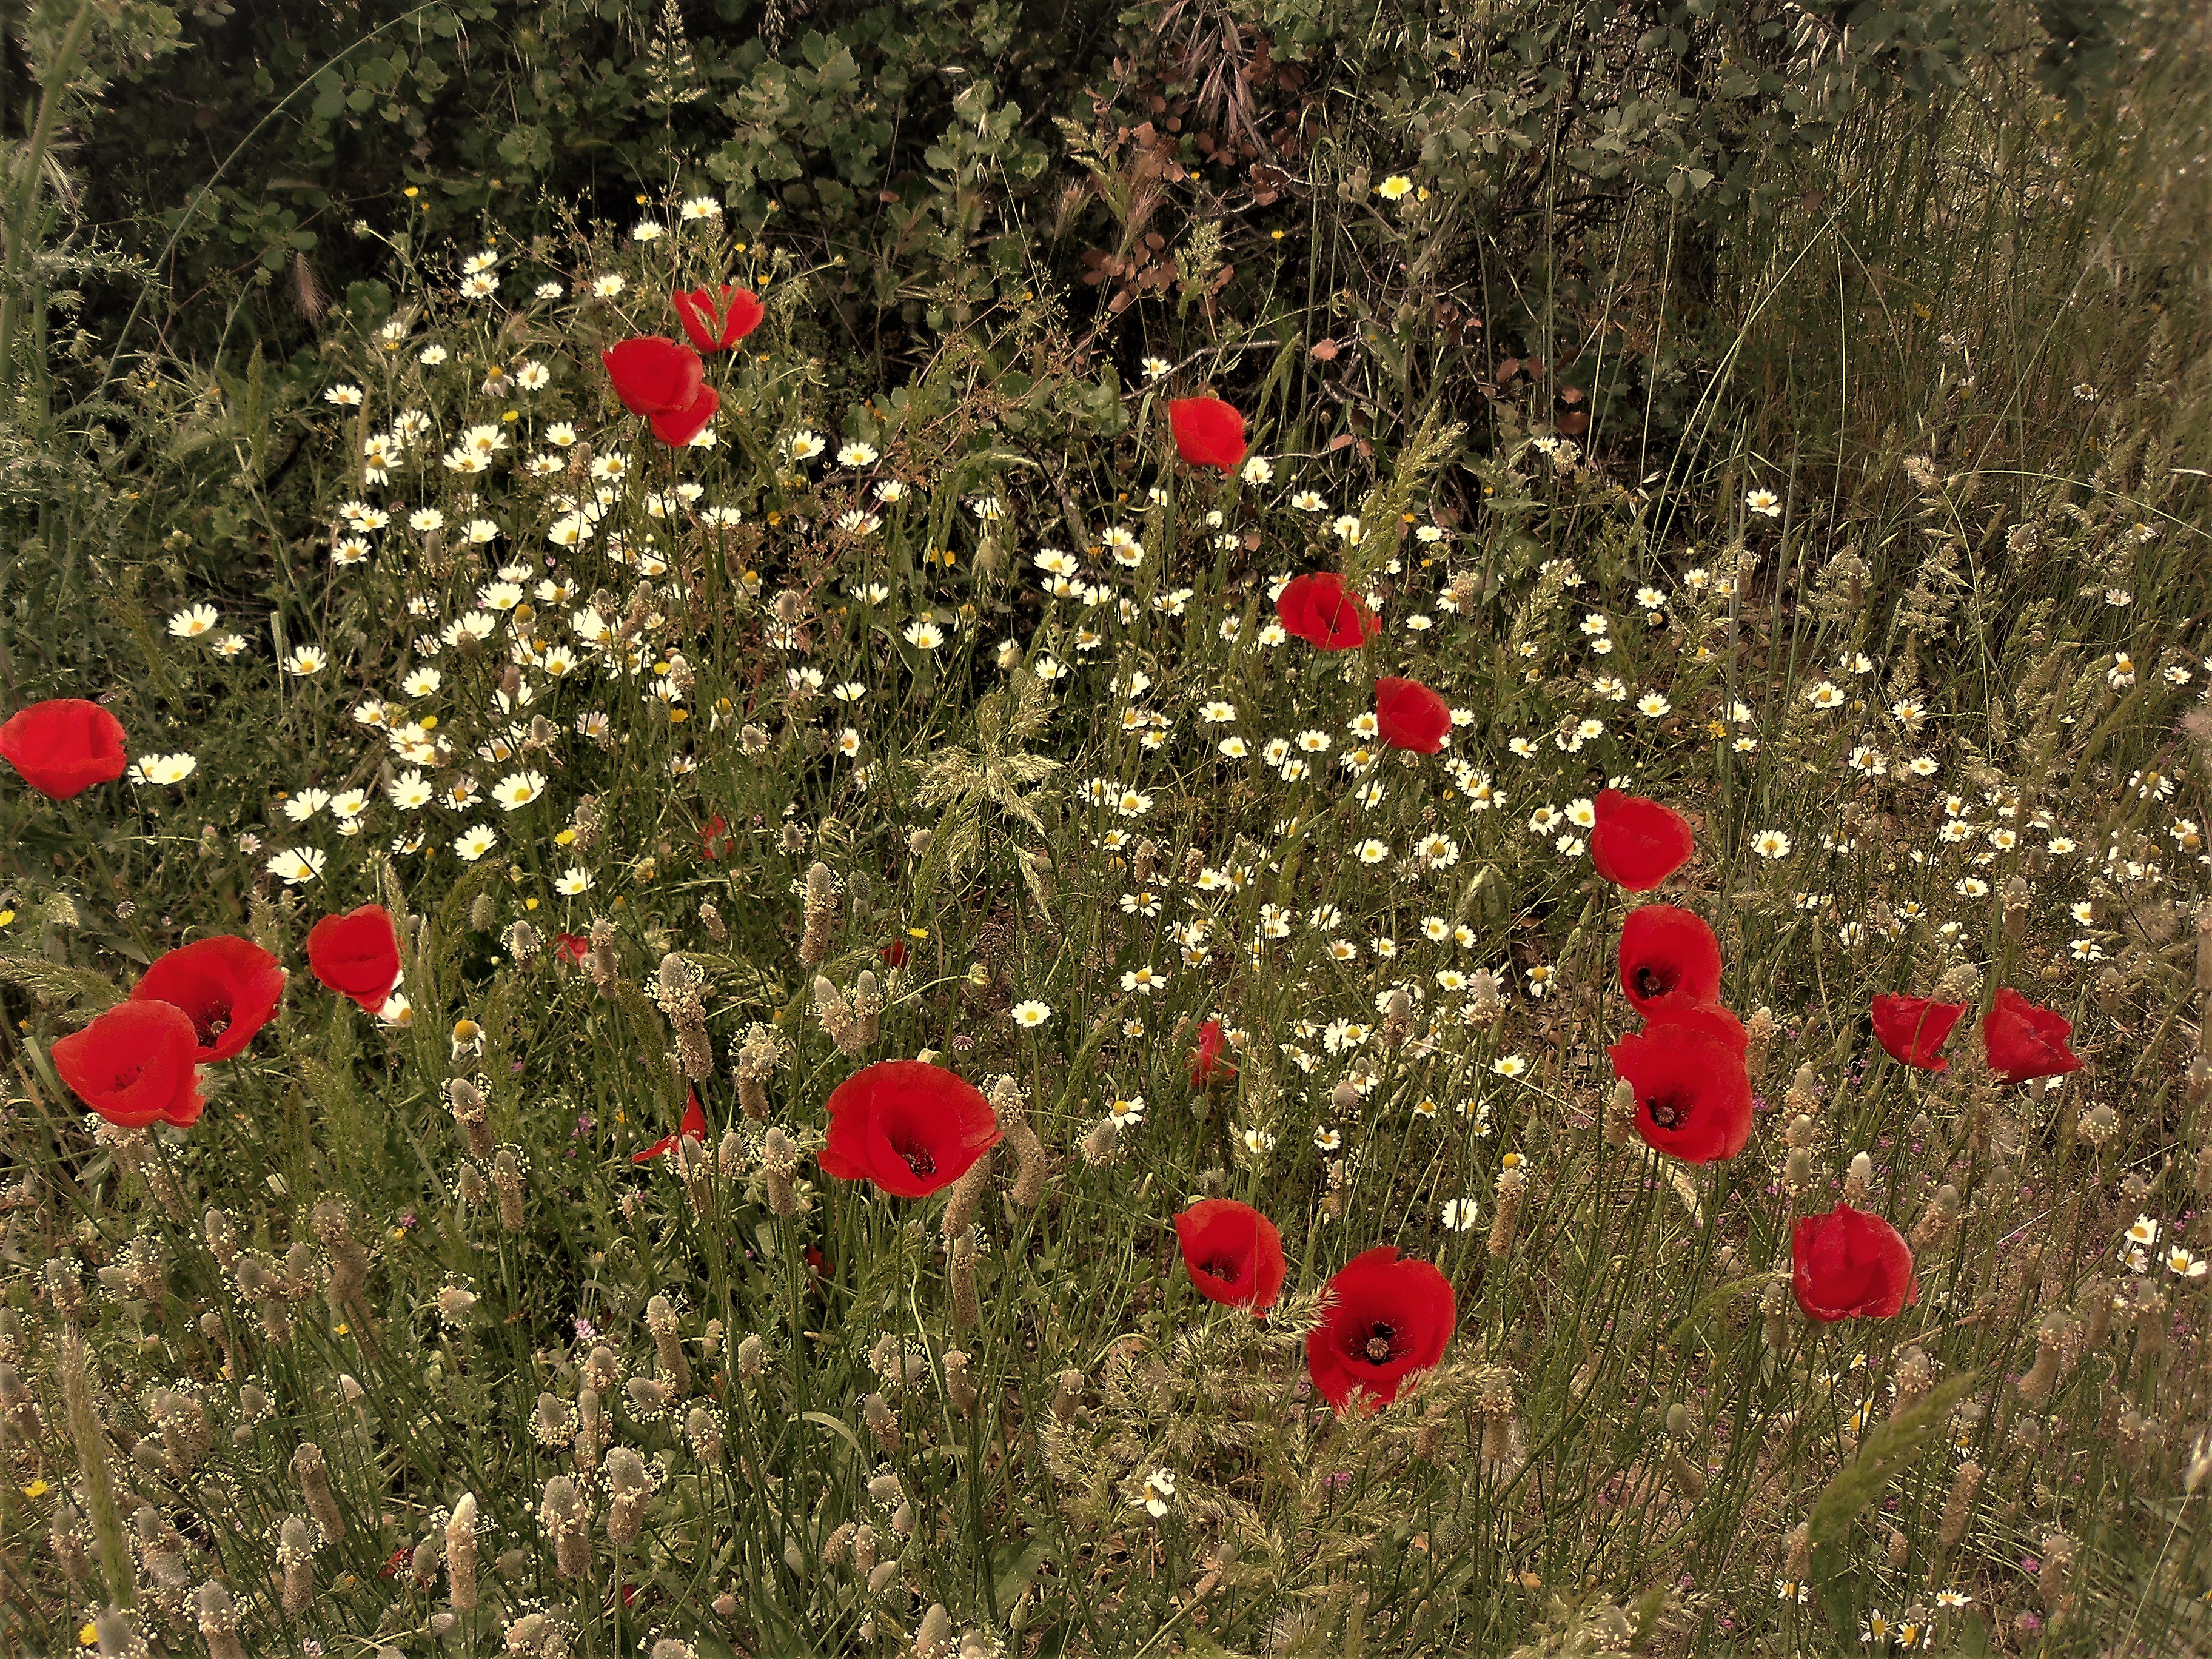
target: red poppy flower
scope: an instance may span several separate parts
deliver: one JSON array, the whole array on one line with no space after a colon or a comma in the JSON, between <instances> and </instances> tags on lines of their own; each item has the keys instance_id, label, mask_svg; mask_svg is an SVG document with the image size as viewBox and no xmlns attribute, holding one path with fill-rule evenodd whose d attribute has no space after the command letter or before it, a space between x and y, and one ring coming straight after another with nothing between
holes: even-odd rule
<instances>
[{"instance_id":1,"label":"red poppy flower","mask_svg":"<svg viewBox=\"0 0 2212 1659\"><path fill-rule=\"evenodd\" d=\"M1592 861L1601 876L1629 891L1644 892L1656 888L1690 858L1694 844L1689 824L1679 813L1656 801L1608 788L1600 793L1595 804L1595 823L1589 839Z\"/></svg>"},{"instance_id":2,"label":"red poppy flower","mask_svg":"<svg viewBox=\"0 0 2212 1659\"><path fill-rule=\"evenodd\" d=\"M96 703L82 699L57 699L27 706L0 725L0 753L32 787L54 799L68 799L96 785L109 782L121 776L127 764L124 728L113 715Z\"/></svg>"},{"instance_id":3,"label":"red poppy flower","mask_svg":"<svg viewBox=\"0 0 2212 1659\"><path fill-rule=\"evenodd\" d=\"M94 1112L120 1128L142 1129L159 1120L187 1127L198 1120L204 1103L196 1088L198 1039L191 1018L170 1003L153 1000L125 1000L107 1009L85 1028L53 1043L51 1053L56 1073Z\"/></svg>"},{"instance_id":4,"label":"red poppy flower","mask_svg":"<svg viewBox=\"0 0 2212 1659\"><path fill-rule=\"evenodd\" d=\"M656 436L671 447L685 446L712 420L719 408L719 393L714 387L702 386L690 404L680 410L656 413L650 417L650 425Z\"/></svg>"},{"instance_id":5,"label":"red poppy flower","mask_svg":"<svg viewBox=\"0 0 2212 1659\"><path fill-rule=\"evenodd\" d=\"M1323 1322L1307 1335L1308 1370L1316 1389L1340 1411L1358 1390L1378 1406L1394 1401L1406 1376L1436 1365L1445 1351L1455 1322L1455 1302L1450 1284L1432 1264L1418 1259L1401 1260L1394 1246L1380 1246L1357 1255L1330 1279Z\"/></svg>"},{"instance_id":6,"label":"red poppy flower","mask_svg":"<svg viewBox=\"0 0 2212 1659\"><path fill-rule=\"evenodd\" d=\"M1225 473L1241 464L1247 452L1245 422L1240 412L1225 402L1210 396L1172 400L1168 407L1174 437L1181 459L1194 466L1210 466Z\"/></svg>"},{"instance_id":7,"label":"red poppy flower","mask_svg":"<svg viewBox=\"0 0 2212 1659\"><path fill-rule=\"evenodd\" d=\"M685 444L713 417L719 406L719 393L703 383L703 366L696 353L665 337L657 336L628 338L601 354L618 398L631 413L648 416L656 436L672 447Z\"/></svg>"},{"instance_id":8,"label":"red poppy flower","mask_svg":"<svg viewBox=\"0 0 2212 1659\"><path fill-rule=\"evenodd\" d=\"M1203 1023L1198 1035L1198 1044L1191 1056L1190 1080L1194 1087L1203 1089L1214 1083L1232 1081L1237 1074L1237 1067L1224 1057L1227 1042L1220 1019L1212 1018Z\"/></svg>"},{"instance_id":9,"label":"red poppy flower","mask_svg":"<svg viewBox=\"0 0 2212 1659\"><path fill-rule=\"evenodd\" d=\"M1721 1036L1694 1024L1656 1023L1641 1033L1620 1038L1608 1050L1617 1076L1629 1080L1637 1097L1636 1130L1653 1149L1689 1163L1702 1164L1734 1158L1747 1143L1753 1120L1752 1090L1742 1053Z\"/></svg>"},{"instance_id":10,"label":"red poppy flower","mask_svg":"<svg viewBox=\"0 0 2212 1659\"><path fill-rule=\"evenodd\" d=\"M184 1012L195 1030L198 1064L224 1061L240 1053L273 1014L284 988L287 975L275 957L246 938L218 935L170 951L151 963L131 994L132 1000L165 1002Z\"/></svg>"},{"instance_id":11,"label":"red poppy flower","mask_svg":"<svg viewBox=\"0 0 2212 1659\"><path fill-rule=\"evenodd\" d=\"M365 904L345 915L324 917L310 930L307 947L311 969L320 982L374 1014L385 1006L399 978L400 959L397 935L390 915L380 904Z\"/></svg>"},{"instance_id":12,"label":"red poppy flower","mask_svg":"<svg viewBox=\"0 0 2212 1659\"><path fill-rule=\"evenodd\" d=\"M718 860L730 851L734 840L723 817L718 813L711 817L700 831L699 842L702 857L710 861Z\"/></svg>"},{"instance_id":13,"label":"red poppy flower","mask_svg":"<svg viewBox=\"0 0 2212 1659\"><path fill-rule=\"evenodd\" d=\"M633 1164L642 1164L674 1150L680 1137L704 1143L707 1127L705 1116L695 1089L690 1091L687 1106L677 1133L661 1138L647 1148L633 1155Z\"/></svg>"},{"instance_id":14,"label":"red poppy flower","mask_svg":"<svg viewBox=\"0 0 2212 1659\"><path fill-rule=\"evenodd\" d=\"M2011 988L2000 988L1983 1023L1983 1036L1990 1066L2012 1084L2072 1072L2083 1063L2069 1048L2071 1024L2055 1012L2031 1003Z\"/></svg>"},{"instance_id":15,"label":"red poppy flower","mask_svg":"<svg viewBox=\"0 0 2212 1659\"><path fill-rule=\"evenodd\" d=\"M1439 694L1419 682L1406 678L1380 678L1375 686L1376 719L1381 739L1390 747L1425 754L1438 753L1452 725L1449 708Z\"/></svg>"},{"instance_id":16,"label":"red poppy flower","mask_svg":"<svg viewBox=\"0 0 2212 1659\"><path fill-rule=\"evenodd\" d=\"M1792 1244L1793 1291L1803 1313L1816 1322L1833 1322L1847 1317L1889 1318L1917 1300L1911 1253L1904 1237L1886 1220L1840 1201L1831 1213L1799 1218L1795 1223Z\"/></svg>"},{"instance_id":17,"label":"red poppy flower","mask_svg":"<svg viewBox=\"0 0 2212 1659\"><path fill-rule=\"evenodd\" d=\"M1655 1007L1648 1018L1647 1030L1658 1025L1674 1025L1720 1040L1739 1057L1748 1053L1748 1034L1741 1021L1729 1010L1715 1001L1692 1005L1668 1003Z\"/></svg>"},{"instance_id":18,"label":"red poppy flower","mask_svg":"<svg viewBox=\"0 0 2212 1659\"><path fill-rule=\"evenodd\" d=\"M887 1060L866 1067L836 1087L825 1104L831 1121L818 1162L824 1172L841 1180L870 1180L888 1194L912 1198L925 1197L957 1181L1000 1136L995 1114L981 1091L948 1070L917 1060Z\"/></svg>"},{"instance_id":19,"label":"red poppy flower","mask_svg":"<svg viewBox=\"0 0 2212 1659\"><path fill-rule=\"evenodd\" d=\"M1264 1315L1278 1298L1287 1270L1278 1231L1267 1217L1248 1205L1227 1199L1206 1199L1193 1205L1173 1219L1185 1265L1194 1287L1209 1300L1226 1305L1249 1309L1255 1316Z\"/></svg>"},{"instance_id":20,"label":"red poppy flower","mask_svg":"<svg viewBox=\"0 0 2212 1659\"><path fill-rule=\"evenodd\" d=\"M1712 1001L1718 996L1723 966L1721 951L1713 932L1703 919L1687 909L1667 904L1648 904L1630 911L1624 922L1619 951L1620 981L1626 998L1645 1018L1654 1018L1658 1008L1668 1006L1694 1006Z\"/></svg>"},{"instance_id":21,"label":"red poppy flower","mask_svg":"<svg viewBox=\"0 0 2212 1659\"><path fill-rule=\"evenodd\" d=\"M714 289L676 290L671 297L687 336L702 354L727 349L754 331L764 317L764 307L750 289L724 283Z\"/></svg>"},{"instance_id":22,"label":"red poppy flower","mask_svg":"<svg viewBox=\"0 0 2212 1659\"><path fill-rule=\"evenodd\" d=\"M904 939L895 938L881 948L879 957L885 964L893 968L902 967L908 959L908 949L907 943Z\"/></svg>"},{"instance_id":23,"label":"red poppy flower","mask_svg":"<svg viewBox=\"0 0 2212 1659\"><path fill-rule=\"evenodd\" d=\"M1948 1061L1938 1052L1964 1012L1966 1005L1941 1002L1907 995L1886 994L1874 997L1871 1006L1872 1026L1878 1042L1891 1056L1907 1066L1937 1073L1947 1069Z\"/></svg>"},{"instance_id":24,"label":"red poppy flower","mask_svg":"<svg viewBox=\"0 0 2212 1659\"><path fill-rule=\"evenodd\" d=\"M690 407L703 382L703 364L696 352L662 336L629 337L601 354L617 397L632 414L648 416Z\"/></svg>"},{"instance_id":25,"label":"red poppy flower","mask_svg":"<svg viewBox=\"0 0 2212 1659\"><path fill-rule=\"evenodd\" d=\"M1331 571L1299 575L1285 586L1277 601L1278 615L1286 631L1322 651L1334 652L1358 647L1380 629L1378 621L1360 596L1348 590L1340 576Z\"/></svg>"},{"instance_id":26,"label":"red poppy flower","mask_svg":"<svg viewBox=\"0 0 2212 1659\"><path fill-rule=\"evenodd\" d=\"M556 955L573 963L581 964L591 949L589 936L557 932L555 937Z\"/></svg>"}]
</instances>

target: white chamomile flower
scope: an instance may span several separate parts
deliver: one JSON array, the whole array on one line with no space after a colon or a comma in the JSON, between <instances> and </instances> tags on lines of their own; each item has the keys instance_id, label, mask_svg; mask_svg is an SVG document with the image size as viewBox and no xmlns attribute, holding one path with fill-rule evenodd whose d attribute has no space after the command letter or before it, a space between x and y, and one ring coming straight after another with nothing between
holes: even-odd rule
<instances>
[{"instance_id":1,"label":"white chamomile flower","mask_svg":"<svg viewBox=\"0 0 2212 1659\"><path fill-rule=\"evenodd\" d=\"M317 848L280 850L268 860L265 868L288 886L298 886L319 877L326 863L326 854Z\"/></svg>"},{"instance_id":2,"label":"white chamomile flower","mask_svg":"<svg viewBox=\"0 0 2212 1659\"><path fill-rule=\"evenodd\" d=\"M131 781L161 786L172 786L180 783L197 769L197 760L191 753L149 754L133 763L130 769Z\"/></svg>"},{"instance_id":3,"label":"white chamomile flower","mask_svg":"<svg viewBox=\"0 0 2212 1659\"><path fill-rule=\"evenodd\" d=\"M1143 1508L1154 1517L1164 1516L1169 1511L1175 1492L1175 1476L1171 1470L1163 1468L1155 1469L1144 1478L1141 1495L1133 1506Z\"/></svg>"},{"instance_id":4,"label":"white chamomile flower","mask_svg":"<svg viewBox=\"0 0 2212 1659\"><path fill-rule=\"evenodd\" d=\"M505 810L511 812L518 810L539 798L546 786L546 779L541 772L527 770L507 775L493 787L493 799Z\"/></svg>"},{"instance_id":5,"label":"white chamomile flower","mask_svg":"<svg viewBox=\"0 0 2212 1659\"><path fill-rule=\"evenodd\" d=\"M167 631L172 636L181 639L197 638L211 631L219 623L219 613L212 605L203 603L179 611L168 618Z\"/></svg>"}]
</instances>

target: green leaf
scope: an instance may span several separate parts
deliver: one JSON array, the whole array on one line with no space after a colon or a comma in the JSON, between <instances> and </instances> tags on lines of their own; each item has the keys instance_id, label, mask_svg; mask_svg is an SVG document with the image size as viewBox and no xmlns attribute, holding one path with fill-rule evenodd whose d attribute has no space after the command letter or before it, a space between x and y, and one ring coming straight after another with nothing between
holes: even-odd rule
<instances>
[{"instance_id":1,"label":"green leaf","mask_svg":"<svg viewBox=\"0 0 2212 1659\"><path fill-rule=\"evenodd\" d=\"M842 1420L827 1413L810 1411L801 1413L802 1419L832 1431L849 1446L857 1460L865 1467L872 1467L872 1460L861 1448L857 1437L850 1427Z\"/></svg>"}]
</instances>

